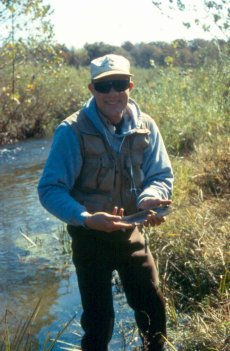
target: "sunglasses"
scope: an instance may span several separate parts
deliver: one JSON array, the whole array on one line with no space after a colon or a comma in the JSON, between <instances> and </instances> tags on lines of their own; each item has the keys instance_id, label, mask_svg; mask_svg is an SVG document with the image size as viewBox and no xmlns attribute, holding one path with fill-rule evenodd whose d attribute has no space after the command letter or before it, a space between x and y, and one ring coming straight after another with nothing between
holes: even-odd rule
<instances>
[{"instance_id":1,"label":"sunglasses","mask_svg":"<svg viewBox=\"0 0 230 351\"><path fill-rule=\"evenodd\" d=\"M104 94L109 93L112 88L117 92L122 92L126 90L130 87L130 80L124 79L120 80L110 80L97 82L93 82L94 86L94 88L97 92L102 93Z\"/></svg>"}]
</instances>

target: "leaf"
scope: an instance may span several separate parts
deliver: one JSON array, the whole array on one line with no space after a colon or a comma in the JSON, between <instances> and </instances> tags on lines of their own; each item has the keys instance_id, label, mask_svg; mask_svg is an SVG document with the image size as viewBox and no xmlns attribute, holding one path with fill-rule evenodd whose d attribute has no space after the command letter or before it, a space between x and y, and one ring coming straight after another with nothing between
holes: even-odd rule
<instances>
[{"instance_id":1,"label":"leaf","mask_svg":"<svg viewBox=\"0 0 230 351\"><path fill-rule=\"evenodd\" d=\"M20 104L19 98L20 100L20 95L17 93L13 93L15 94L11 94L10 98L12 98L10 99L14 101L18 104Z\"/></svg>"},{"instance_id":2,"label":"leaf","mask_svg":"<svg viewBox=\"0 0 230 351\"><path fill-rule=\"evenodd\" d=\"M191 26L192 25L188 22L183 22L183 25L187 28L189 29Z\"/></svg>"}]
</instances>

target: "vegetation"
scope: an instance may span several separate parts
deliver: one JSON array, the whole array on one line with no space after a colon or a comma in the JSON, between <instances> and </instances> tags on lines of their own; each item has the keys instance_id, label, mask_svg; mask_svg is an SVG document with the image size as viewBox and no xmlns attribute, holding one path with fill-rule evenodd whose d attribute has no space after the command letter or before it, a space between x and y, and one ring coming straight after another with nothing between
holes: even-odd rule
<instances>
[{"instance_id":1,"label":"vegetation","mask_svg":"<svg viewBox=\"0 0 230 351\"><path fill-rule=\"evenodd\" d=\"M14 94L11 93L7 75L1 80L0 111L0 144L14 142L18 140L34 136L42 136L50 134L53 130L55 124L70 113L78 109L82 104L88 93L87 88L87 81L86 74L83 74L84 70L79 70L78 73L72 68L69 67L61 68L57 65L53 65L52 69L48 67L41 69L40 66L35 67L29 64L26 68L22 66L18 68L15 82L17 87Z\"/></svg>"},{"instance_id":2,"label":"vegetation","mask_svg":"<svg viewBox=\"0 0 230 351\"><path fill-rule=\"evenodd\" d=\"M0 144L10 143L33 136L42 136L53 131L54 127L59 120L79 108L88 95L87 84L89 78L85 72L85 69L93 58L112 52L126 56L136 68L145 68L151 70L147 74L151 76L155 83L164 78L165 73L162 68L178 67L178 71L174 70L168 76L168 69L164 89L171 89L177 81L177 74L184 74L184 91L180 91L181 95L177 96L172 102L180 108L183 115L188 102L186 98L191 98L189 104L195 101L189 90L196 89L195 74L198 80L205 78L205 88L207 92L201 88L201 97L197 106L197 110L186 110L186 113L196 113L197 120L206 103L206 97L211 99L213 94L223 93L223 97L215 96L215 100L222 99L217 103L227 103L229 84L226 77L226 62L229 56L229 9L225 0L211 1L200 1L211 21L209 26L205 25L201 20L195 19L196 24L203 25L204 30L209 31L214 26L219 28L225 40L217 40L208 41L197 39L188 42L181 39L176 40L172 43L156 42L134 44L128 41L118 47L101 42L92 44L86 43L82 49L67 48L64 44L56 44L52 41L53 35L53 30L50 18L52 11L49 5L45 5L43 0L2 0L0 4L0 119ZM178 10L183 11L189 6L183 1L170 1L165 4L160 1L152 1L154 6L164 12L165 7L172 11ZM225 88L220 86L220 90L211 92L211 88L216 87L211 80L211 75L204 76L206 72L203 67L208 65L213 66L213 72L216 79L215 83L225 84ZM158 100L162 100L157 94L161 93L157 84L153 92ZM163 110L171 108L171 106L164 106ZM137 72L137 82L141 74ZM150 99L155 104L154 96ZM152 68L156 68L153 75ZM189 27L190 23L184 24ZM182 133L188 134L187 130ZM162 105L160 110L162 116ZM189 133L193 134L191 128ZM174 115L178 118L178 113ZM181 147L178 143L177 148ZM181 96L183 100L179 101Z\"/></svg>"},{"instance_id":3,"label":"vegetation","mask_svg":"<svg viewBox=\"0 0 230 351\"><path fill-rule=\"evenodd\" d=\"M229 39L230 19L229 10L229 6L228 1L224 0L218 0L214 1L206 0L201 0L192 4L187 1L183 0L170 0L164 1L156 0L158 1L152 0L153 5L159 9L162 13L166 13L172 16L178 10L182 12L188 11L193 14L192 19L183 23L185 27L190 28L194 25L199 26L206 32L216 32L217 29L226 39ZM200 10L203 13L199 13Z\"/></svg>"},{"instance_id":4,"label":"vegetation","mask_svg":"<svg viewBox=\"0 0 230 351\"><path fill-rule=\"evenodd\" d=\"M170 89L174 90L178 79L184 77L180 81L180 90L171 101L178 109L173 119L178 121L183 114L195 113L197 122L205 106L214 96L214 101L219 104L227 104L229 82L226 76L226 62L229 56L229 41L219 40L208 41L197 39L188 42L179 39L171 43L158 42L134 44L126 41L120 48L102 42L91 44L86 43L82 49L68 48L64 45L54 44L52 40L53 32L49 17L52 12L50 6L44 5L43 0L3 0L0 5L0 38L1 42L0 51L0 145L35 136L42 136L52 133L55 126L61 119L80 108L89 95L87 88L89 77L87 71L91 59L109 53L121 54L127 57L135 68L135 80L138 84L137 95L143 95L147 100L143 105L145 109L149 105L148 111L156 115L167 116L169 109L174 110L173 106L166 106L163 99ZM150 99L143 87L145 83L144 78L148 76L153 80L149 87L153 89ZM191 136L197 138L188 124L180 135L182 139ZM215 119L218 126L217 110L214 116L212 112L214 107L212 103L208 112L208 123L210 118ZM200 95L199 102L194 100L196 89L200 83ZM213 81L211 75L203 68L208 66L212 69L215 80ZM228 23L226 19L221 28L227 32ZM179 131L176 122L174 133ZM201 79L205 80L205 90L202 84ZM179 140L176 148L181 148ZM165 90L162 95L161 88ZM184 8L181 4L180 11ZM164 81L164 87L160 86ZM155 111L158 105L159 111Z\"/></svg>"},{"instance_id":5,"label":"vegetation","mask_svg":"<svg viewBox=\"0 0 230 351\"><path fill-rule=\"evenodd\" d=\"M12 335L9 329L7 311L4 317L4 321L5 327L4 334L1 341L0 338L0 351L34 351L35 348L43 351L49 351L53 350L54 346L58 341L60 337L74 320L75 316L68 321L61 329L57 334L55 338L51 340L48 334L42 349L39 347L38 343L33 333L33 324L39 311L41 303L41 299L40 299L31 314L25 321L20 323L17 327L15 334ZM74 350L77 351L78 349Z\"/></svg>"},{"instance_id":6,"label":"vegetation","mask_svg":"<svg viewBox=\"0 0 230 351\"><path fill-rule=\"evenodd\" d=\"M225 128L225 125L219 124L219 107L224 113L228 113L229 76L226 56L228 48L227 43L223 44L221 58L217 52L214 43L204 42L204 47L197 41L193 43L193 49L179 41L171 45L155 44L143 44L131 46L126 43L121 49L115 48L112 52L117 53L121 51L135 63L134 68L136 87L134 91L134 96L143 101L143 108L155 116L163 116L161 123L170 123L170 128L165 128L170 132L172 119L174 128L166 138L176 134L182 138L186 137L198 138L193 132L194 127L193 118L204 127L196 130L203 138L203 131L207 135L210 128ZM51 133L58 122L81 107L83 103L89 96L87 85L89 81L88 64L91 58L110 52L111 47L96 44L87 46L87 52L81 56L85 61L80 63L79 53L57 47L48 50L43 43L32 49L18 43L17 48L18 53L14 63L14 75L8 60L4 57L5 49L2 49L2 59L3 65L0 71L0 144L9 143L26 138L36 136L43 136ZM206 111L206 125L210 126L205 130L204 121L200 122L200 116ZM192 114L189 124L182 123L185 129L181 131L181 117L184 121ZM173 91L173 97L165 105L164 98ZM184 50L190 50L190 54L185 61ZM155 49L158 49L159 61L156 57ZM197 88L200 95L196 101ZM179 140L176 148L181 148ZM195 65L196 57L200 58ZM173 145L169 140L168 144ZM83 65L87 63L87 68ZM178 80L180 84L177 88Z\"/></svg>"},{"instance_id":7,"label":"vegetation","mask_svg":"<svg viewBox=\"0 0 230 351\"><path fill-rule=\"evenodd\" d=\"M162 285L167 299L168 311L170 322L169 340L175 346L176 350L200 351L223 350L228 350L230 345L229 335L230 329L230 303L229 298L230 278L229 251L230 229L230 183L229 172L225 173L230 165L230 140L228 135L222 137L218 136L218 141L201 143L195 152L185 158L173 157L173 164L176 178L174 201L176 211L164 225L151 232L151 247L157 258L162 279Z\"/></svg>"}]
</instances>

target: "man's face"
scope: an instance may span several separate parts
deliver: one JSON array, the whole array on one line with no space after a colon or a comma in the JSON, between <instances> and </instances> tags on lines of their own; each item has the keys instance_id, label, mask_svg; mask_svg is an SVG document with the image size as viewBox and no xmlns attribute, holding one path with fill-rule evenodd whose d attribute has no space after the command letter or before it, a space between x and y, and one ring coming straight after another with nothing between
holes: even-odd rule
<instances>
[{"instance_id":1,"label":"man's face","mask_svg":"<svg viewBox=\"0 0 230 351\"><path fill-rule=\"evenodd\" d=\"M96 81L96 83L105 82L110 82L111 86L109 92L103 92L97 91L97 85L93 83L89 84L89 89L95 98L97 106L100 111L105 117L109 119L112 124L118 124L121 119L124 111L128 103L129 93L133 86L133 82L129 80L129 77L122 75L113 75L106 77ZM115 87L113 86L112 81L117 81L118 87L120 83L118 81L128 80L128 84L124 91L116 91L116 83L114 83Z\"/></svg>"}]
</instances>

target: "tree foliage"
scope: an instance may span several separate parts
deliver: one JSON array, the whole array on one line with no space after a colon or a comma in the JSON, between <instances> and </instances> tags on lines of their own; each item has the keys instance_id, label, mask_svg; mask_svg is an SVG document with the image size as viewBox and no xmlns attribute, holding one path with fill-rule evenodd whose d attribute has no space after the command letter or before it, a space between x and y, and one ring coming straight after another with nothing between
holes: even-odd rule
<instances>
[{"instance_id":1,"label":"tree foliage","mask_svg":"<svg viewBox=\"0 0 230 351\"><path fill-rule=\"evenodd\" d=\"M159 9L163 14L167 12L171 12L172 13L178 10L183 12L186 11L193 12L194 16L193 22L189 21L183 23L188 29L194 24L202 27L204 31L209 31L207 32L214 33L218 29L219 32L225 40L230 40L230 9L228 0L217 0L213 1L207 0L198 0L193 6L189 1L181 0L176 0L158 1L152 0L153 5ZM202 19L200 11L202 11L204 15Z\"/></svg>"},{"instance_id":2,"label":"tree foliage","mask_svg":"<svg viewBox=\"0 0 230 351\"><path fill-rule=\"evenodd\" d=\"M184 67L197 67L214 60L219 62L220 58L220 51L226 54L226 58L229 54L229 44L222 40L214 41L209 41L202 39L195 39L190 41L186 41L182 39L177 39L171 43L161 42L140 43L134 44L130 42L125 42L121 47L113 46L103 43L86 44L83 49L69 49L65 46L61 45L56 45L54 48L58 56L63 59L66 64L78 68L81 66L88 66L91 60L95 58L109 53L120 54L126 57L131 61L132 65L144 68L148 68L158 66L166 66L170 65Z\"/></svg>"},{"instance_id":3,"label":"tree foliage","mask_svg":"<svg viewBox=\"0 0 230 351\"><path fill-rule=\"evenodd\" d=\"M0 5L0 118L1 136L4 141L4 131L11 125L15 126L12 135L18 135L17 129L22 134L21 130L28 135L35 130L40 130L39 120L33 120L33 123L25 122L24 116L28 113L33 113L33 108L38 107L38 98L33 96L36 89L39 89L39 78L37 73L36 66L39 65L39 76L47 76L49 67L53 70L58 63L56 53L52 45L53 29L49 17L51 13L51 9L49 5L44 5L43 0L1 0ZM46 108L44 109L39 109L41 115ZM34 67L28 71L28 66ZM22 76L23 72L29 73ZM41 107L45 105L40 103ZM36 95L41 97L41 94Z\"/></svg>"},{"instance_id":4,"label":"tree foliage","mask_svg":"<svg viewBox=\"0 0 230 351\"><path fill-rule=\"evenodd\" d=\"M44 5L43 0L1 0L0 5L0 40L3 44L7 43L12 40L17 41L27 41L32 39L41 40L46 40L51 38L53 32L51 23L49 17L52 13L50 5Z\"/></svg>"},{"instance_id":5,"label":"tree foliage","mask_svg":"<svg viewBox=\"0 0 230 351\"><path fill-rule=\"evenodd\" d=\"M42 58L46 61L48 57L47 52L53 48L50 45L53 34L53 29L49 17L51 14L51 9L49 5L44 5L43 0L2 0L0 3L0 41L1 45L0 50L0 69L5 69L9 71L8 80L4 85L8 89L9 85L11 85L12 94L16 94L16 86L17 66L26 62L32 51L36 52L37 60ZM43 50L46 54L44 55Z\"/></svg>"}]
</instances>

